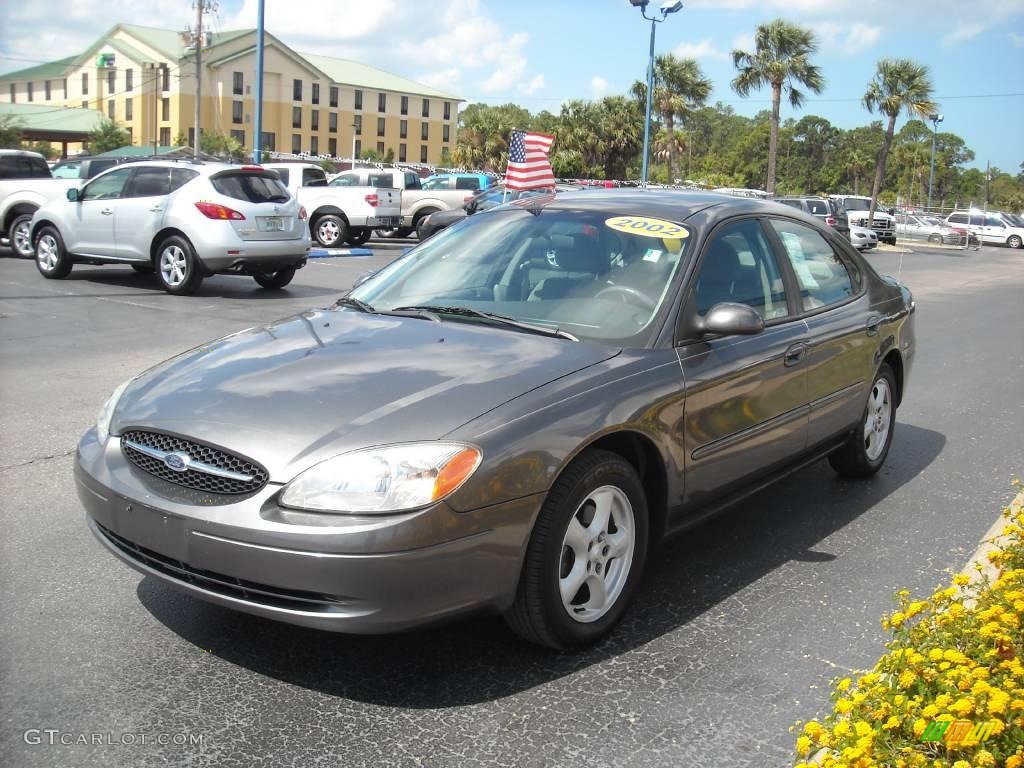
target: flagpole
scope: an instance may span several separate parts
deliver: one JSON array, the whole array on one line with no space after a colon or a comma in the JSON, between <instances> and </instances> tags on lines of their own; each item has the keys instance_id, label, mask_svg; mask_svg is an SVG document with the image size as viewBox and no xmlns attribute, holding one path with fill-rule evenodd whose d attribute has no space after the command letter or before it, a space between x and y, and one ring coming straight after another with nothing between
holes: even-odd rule
<instances>
[{"instance_id":1,"label":"flagpole","mask_svg":"<svg viewBox=\"0 0 1024 768\"><path fill-rule=\"evenodd\" d=\"M503 185L503 189L502 204L506 203L506 198L508 190L508 166L510 157L508 151L506 154L506 167L505 184ZM517 129L513 128L511 131L510 136L509 146L511 145L511 141Z\"/></svg>"}]
</instances>

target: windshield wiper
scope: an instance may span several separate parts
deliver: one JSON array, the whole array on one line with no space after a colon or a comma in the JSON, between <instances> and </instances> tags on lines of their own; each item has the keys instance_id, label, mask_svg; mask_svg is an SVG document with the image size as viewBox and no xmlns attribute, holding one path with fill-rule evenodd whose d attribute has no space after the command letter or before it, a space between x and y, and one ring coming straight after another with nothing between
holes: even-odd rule
<instances>
[{"instance_id":1,"label":"windshield wiper","mask_svg":"<svg viewBox=\"0 0 1024 768\"><path fill-rule=\"evenodd\" d=\"M334 307L343 306L347 306L355 308L365 313L375 313L376 311L372 306L361 300L350 296L346 296L339 299L335 303Z\"/></svg>"},{"instance_id":2,"label":"windshield wiper","mask_svg":"<svg viewBox=\"0 0 1024 768\"><path fill-rule=\"evenodd\" d=\"M553 337L563 338L578 342L578 338L571 334L558 328L554 328L523 322L507 316L486 312L468 307L454 306L411 305L394 308L391 312L395 313L410 311L417 311L477 318L485 320L501 325Z\"/></svg>"}]
</instances>

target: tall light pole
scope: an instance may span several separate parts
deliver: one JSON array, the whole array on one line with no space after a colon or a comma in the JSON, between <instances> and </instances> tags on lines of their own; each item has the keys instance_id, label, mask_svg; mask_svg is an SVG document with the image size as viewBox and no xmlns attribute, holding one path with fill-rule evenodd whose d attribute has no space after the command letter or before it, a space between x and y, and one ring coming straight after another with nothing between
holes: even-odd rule
<instances>
[{"instance_id":1,"label":"tall light pole","mask_svg":"<svg viewBox=\"0 0 1024 768\"><path fill-rule=\"evenodd\" d=\"M668 0L662 4L660 9L661 15L660 19L655 16L649 17L645 14L650 0L629 0L634 7L640 8L643 18L651 22L651 26L647 82L646 102L641 186L646 188L648 180L648 165L651 117L654 81L655 49L655 40L656 24L664 21L670 13L674 13L682 9L682 0Z\"/></svg>"},{"instance_id":2,"label":"tall light pole","mask_svg":"<svg viewBox=\"0 0 1024 768\"><path fill-rule=\"evenodd\" d=\"M936 144L937 124L943 121L943 115L935 113L928 116L933 125L933 131L931 151L930 174L928 192L928 201L927 206L929 210L932 205L932 200L935 165L935 154Z\"/></svg>"},{"instance_id":3,"label":"tall light pole","mask_svg":"<svg viewBox=\"0 0 1024 768\"><path fill-rule=\"evenodd\" d=\"M253 144L253 163L258 164L262 163L263 105L264 60L265 52L264 0L258 0L257 12L256 43L256 63L254 103L255 113L255 132Z\"/></svg>"}]
</instances>

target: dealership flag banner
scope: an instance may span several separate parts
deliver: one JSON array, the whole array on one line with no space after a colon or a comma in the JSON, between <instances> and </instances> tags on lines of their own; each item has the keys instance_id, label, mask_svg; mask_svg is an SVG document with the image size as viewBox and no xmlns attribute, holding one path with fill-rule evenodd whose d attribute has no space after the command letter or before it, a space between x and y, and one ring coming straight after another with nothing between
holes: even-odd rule
<instances>
[{"instance_id":1,"label":"dealership flag banner","mask_svg":"<svg viewBox=\"0 0 1024 768\"><path fill-rule=\"evenodd\" d=\"M553 187L555 182L552 168L548 157L555 136L523 131L513 131L509 147L508 164L505 182L507 190L522 190Z\"/></svg>"}]
</instances>

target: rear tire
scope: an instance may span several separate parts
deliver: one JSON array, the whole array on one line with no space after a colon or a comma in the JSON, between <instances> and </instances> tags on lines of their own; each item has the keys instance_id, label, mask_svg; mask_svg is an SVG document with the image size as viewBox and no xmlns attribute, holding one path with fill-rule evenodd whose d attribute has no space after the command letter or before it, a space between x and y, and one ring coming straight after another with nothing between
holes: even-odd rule
<instances>
[{"instance_id":1,"label":"rear tire","mask_svg":"<svg viewBox=\"0 0 1024 768\"><path fill-rule=\"evenodd\" d=\"M36 258L35 262L38 270L47 279L63 279L69 275L73 266L73 261L64 244L61 236L56 228L52 226L44 226L39 232L36 238Z\"/></svg>"},{"instance_id":2,"label":"rear tire","mask_svg":"<svg viewBox=\"0 0 1024 768\"><path fill-rule=\"evenodd\" d=\"M373 230L365 229L359 230L350 230L349 234L346 235L345 240L349 244L355 246L360 246L369 240Z\"/></svg>"},{"instance_id":3,"label":"rear tire","mask_svg":"<svg viewBox=\"0 0 1024 768\"><path fill-rule=\"evenodd\" d=\"M590 450L581 455L556 480L540 512L529 541L514 602L505 619L513 631L527 641L557 649L564 649L596 642L609 633L624 613L644 570L648 541L648 510L644 491L634 468L619 455L603 450Z\"/></svg>"},{"instance_id":4,"label":"rear tire","mask_svg":"<svg viewBox=\"0 0 1024 768\"><path fill-rule=\"evenodd\" d=\"M274 290L283 288L291 282L297 270L293 267L284 269L271 273L257 274L253 276L256 282L265 289Z\"/></svg>"},{"instance_id":5,"label":"rear tire","mask_svg":"<svg viewBox=\"0 0 1024 768\"><path fill-rule=\"evenodd\" d=\"M348 226L344 218L334 214L325 214L317 219L313 226L313 237L321 247L330 248L339 247L347 236Z\"/></svg>"},{"instance_id":6,"label":"rear tire","mask_svg":"<svg viewBox=\"0 0 1024 768\"><path fill-rule=\"evenodd\" d=\"M896 398L895 377L889 365L883 363L876 374L874 383L868 395L863 417L844 445L829 455L829 462L836 472L847 477L866 478L875 474L885 462L895 432Z\"/></svg>"},{"instance_id":7,"label":"rear tire","mask_svg":"<svg viewBox=\"0 0 1024 768\"><path fill-rule=\"evenodd\" d=\"M21 258L35 258L35 249L32 242L30 225L33 214L20 214L14 218L8 231L11 249L15 255Z\"/></svg>"},{"instance_id":8,"label":"rear tire","mask_svg":"<svg viewBox=\"0 0 1024 768\"><path fill-rule=\"evenodd\" d=\"M189 241L183 237L175 235L164 240L157 249L158 276L165 291L174 295L191 295L197 291L203 279L194 250Z\"/></svg>"},{"instance_id":9,"label":"rear tire","mask_svg":"<svg viewBox=\"0 0 1024 768\"><path fill-rule=\"evenodd\" d=\"M1024 243L1022 240L1021 236L1013 235L1008 238L1007 243L1008 247L1015 249L1020 249Z\"/></svg>"}]
</instances>

